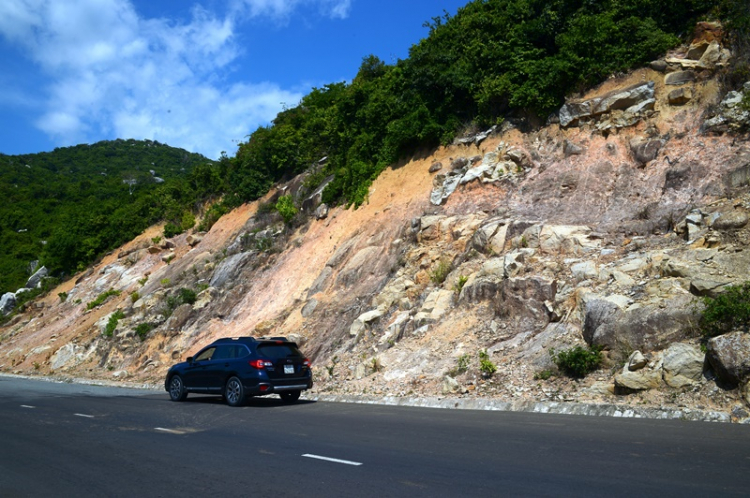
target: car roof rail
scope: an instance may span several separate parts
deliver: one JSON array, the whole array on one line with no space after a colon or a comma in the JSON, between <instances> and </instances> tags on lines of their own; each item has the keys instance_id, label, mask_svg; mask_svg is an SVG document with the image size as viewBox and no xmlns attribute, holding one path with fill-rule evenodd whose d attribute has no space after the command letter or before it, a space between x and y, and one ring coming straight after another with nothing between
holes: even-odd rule
<instances>
[{"instance_id":1,"label":"car roof rail","mask_svg":"<svg viewBox=\"0 0 750 498\"><path fill-rule=\"evenodd\" d=\"M262 336L264 337L260 337L256 338L256 340L263 341L281 341L290 342L286 337L282 336L272 336L274 337Z\"/></svg>"},{"instance_id":2,"label":"car roof rail","mask_svg":"<svg viewBox=\"0 0 750 498\"><path fill-rule=\"evenodd\" d=\"M237 337L226 337L220 338L215 340L212 344L226 343L237 342L241 342L256 341L255 337L245 336L239 336Z\"/></svg>"}]
</instances>

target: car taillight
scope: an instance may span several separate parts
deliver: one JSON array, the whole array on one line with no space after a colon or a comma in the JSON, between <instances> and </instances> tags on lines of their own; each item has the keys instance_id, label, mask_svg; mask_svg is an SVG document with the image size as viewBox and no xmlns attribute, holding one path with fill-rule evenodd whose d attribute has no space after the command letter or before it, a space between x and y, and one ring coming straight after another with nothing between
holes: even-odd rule
<instances>
[{"instance_id":1,"label":"car taillight","mask_svg":"<svg viewBox=\"0 0 750 498\"><path fill-rule=\"evenodd\" d=\"M272 366L272 362L270 361L260 359L256 359L248 362L251 367L258 369L263 369L266 367L268 367Z\"/></svg>"},{"instance_id":2,"label":"car taillight","mask_svg":"<svg viewBox=\"0 0 750 498\"><path fill-rule=\"evenodd\" d=\"M311 361L308 359L304 359L303 364L304 367L308 367L308 369L311 365Z\"/></svg>"}]
</instances>

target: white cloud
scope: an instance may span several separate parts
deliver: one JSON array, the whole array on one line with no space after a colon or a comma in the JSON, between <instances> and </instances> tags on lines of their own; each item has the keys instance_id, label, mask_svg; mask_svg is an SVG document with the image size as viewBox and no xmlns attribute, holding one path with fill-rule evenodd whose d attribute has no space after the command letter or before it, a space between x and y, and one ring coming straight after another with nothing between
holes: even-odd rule
<instances>
[{"instance_id":1,"label":"white cloud","mask_svg":"<svg viewBox=\"0 0 750 498\"><path fill-rule=\"evenodd\" d=\"M351 6L352 0L235 0L233 3L233 11L240 12L252 18L262 16L266 16L274 18L278 21L286 21L291 14L301 6L311 5L313 6L317 5L324 16L333 18L344 19L348 17Z\"/></svg>"},{"instance_id":2,"label":"white cloud","mask_svg":"<svg viewBox=\"0 0 750 498\"><path fill-rule=\"evenodd\" d=\"M235 25L248 17L266 16L281 21L302 5L317 6L323 14L332 18L348 17L351 0L242 0L223 18L199 6L193 7L188 21L141 18L128 0L1 0L0 5L0 34L19 47L49 78L42 115L36 121L37 126L61 145L95 141L104 138L148 138L202 153L215 159L221 151L234 152L236 140L244 138L260 124L270 121L281 108L281 102L296 103L303 95L267 82L228 84L226 78L230 64L236 61L240 51L234 42Z\"/></svg>"}]
</instances>

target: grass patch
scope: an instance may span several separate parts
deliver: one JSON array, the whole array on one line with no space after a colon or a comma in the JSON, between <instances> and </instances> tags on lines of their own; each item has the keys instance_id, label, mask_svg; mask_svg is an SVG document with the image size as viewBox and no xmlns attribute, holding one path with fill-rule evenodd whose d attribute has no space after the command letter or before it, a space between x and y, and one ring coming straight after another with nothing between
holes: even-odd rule
<instances>
[{"instance_id":1,"label":"grass patch","mask_svg":"<svg viewBox=\"0 0 750 498\"><path fill-rule=\"evenodd\" d=\"M87 304L87 310L90 310L102 304L111 296L119 296L122 292L118 290L111 289L100 294L92 301Z\"/></svg>"}]
</instances>

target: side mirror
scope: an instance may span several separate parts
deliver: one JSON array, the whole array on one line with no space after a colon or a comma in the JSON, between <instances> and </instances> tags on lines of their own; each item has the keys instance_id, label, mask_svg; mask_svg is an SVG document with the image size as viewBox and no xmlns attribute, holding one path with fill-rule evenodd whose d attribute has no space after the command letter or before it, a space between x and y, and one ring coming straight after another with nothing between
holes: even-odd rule
<instances>
[{"instance_id":1,"label":"side mirror","mask_svg":"<svg viewBox=\"0 0 750 498\"><path fill-rule=\"evenodd\" d=\"M186 361L188 362L186 363L193 363L194 358L192 356L188 356L190 357L187 357Z\"/></svg>"}]
</instances>

